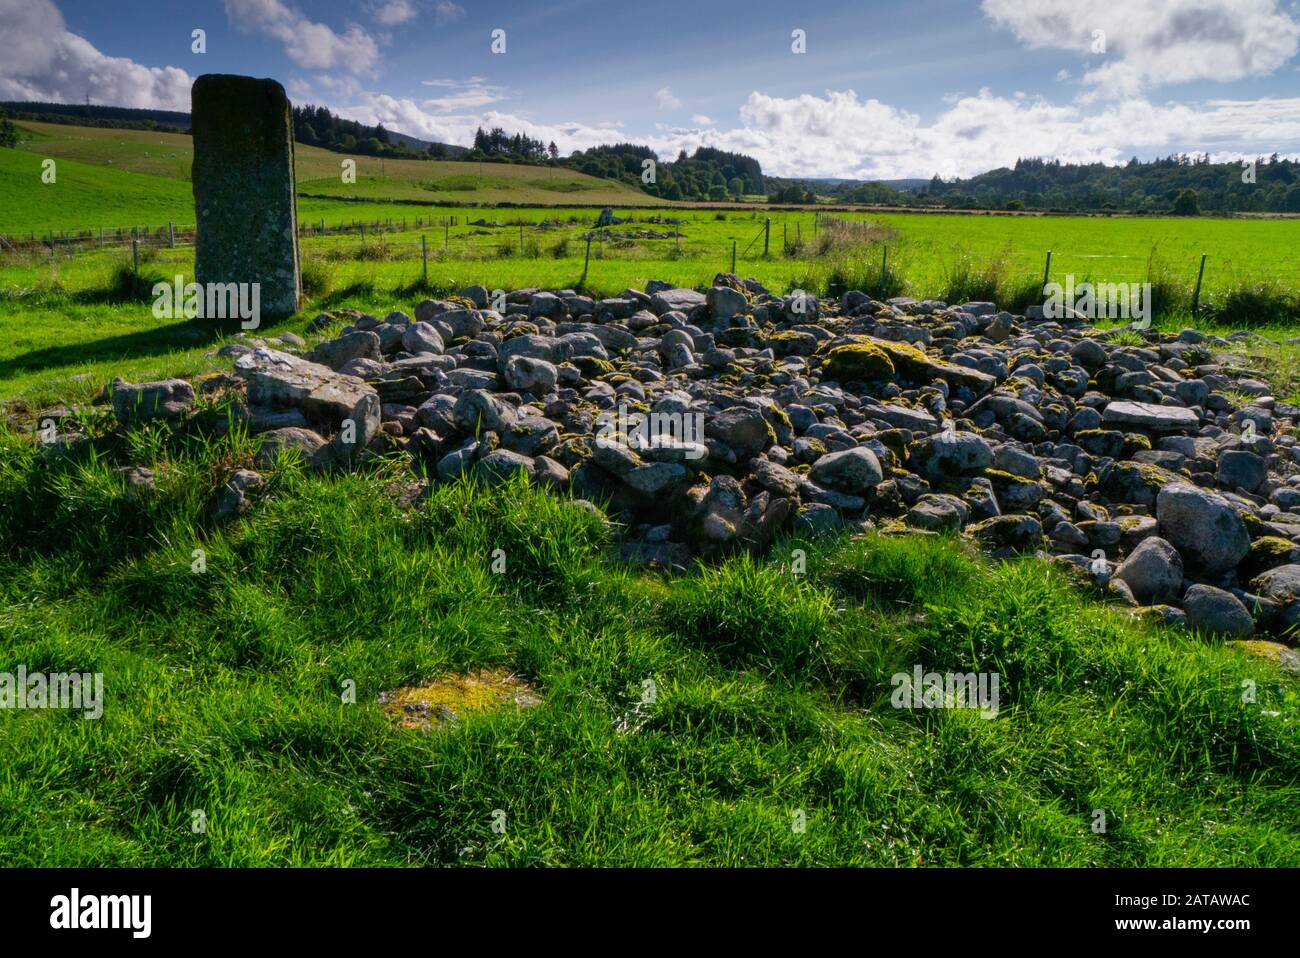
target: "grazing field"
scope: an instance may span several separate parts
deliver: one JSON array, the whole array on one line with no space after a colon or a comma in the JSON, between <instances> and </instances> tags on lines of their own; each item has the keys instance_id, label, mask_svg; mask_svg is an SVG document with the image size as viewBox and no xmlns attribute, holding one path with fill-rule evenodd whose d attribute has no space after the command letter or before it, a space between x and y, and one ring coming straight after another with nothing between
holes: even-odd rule
<instances>
[{"instance_id":1,"label":"grazing field","mask_svg":"<svg viewBox=\"0 0 1300 958\"><path fill-rule=\"evenodd\" d=\"M296 143L295 157L298 186L301 193L389 201L544 204L578 200L584 204L663 205L660 201L628 186L568 169L505 164L383 159L338 153ZM184 182L188 206L178 206L163 221L192 222L193 206L188 187L193 153L192 138L186 134L93 128L23 121L19 126L31 136L20 147L33 156L133 173ZM94 221L95 207L81 207L84 218L60 222L51 217L13 228L44 230L136 225L131 221ZM356 164L356 183L342 182L342 162L351 159ZM156 217L146 221L156 226Z\"/></svg>"},{"instance_id":2,"label":"grazing field","mask_svg":"<svg viewBox=\"0 0 1300 958\"><path fill-rule=\"evenodd\" d=\"M880 296L906 294L958 302L989 299L1014 309L1039 299L1045 249L1053 249L1052 278L1116 282L1153 280L1158 324L1192 324L1227 332L1250 326L1280 342L1300 335L1300 280L1243 281L1234 264L1284 263L1300 249L1300 221L1104 219L937 216L858 216L843 230L811 212L670 210L624 211L636 221L596 232L584 280L585 249L594 211L579 208L423 209L424 218L456 217L457 226L412 229L413 208L302 199L303 259L308 300L303 313L283 327L300 331L321 308L347 305L376 311L407 310L432 293L448 294L477 283L501 289L578 287L606 296L658 279L689 287L707 287L718 272L730 270L734 242L737 271L783 293L799 288L829 296L854 287ZM156 321L149 309L151 284L193 272L193 247L143 249L138 290L131 295L129 244L82 250L36 248L0 257L0 397L76 397L97 391L113 374L165 374L170 362L192 371L208 368L211 345L195 343L187 324ZM1207 263L1199 317L1189 314L1199 249L1217 236L1219 253ZM393 222L392 232L317 233L321 219L333 230L360 217ZM105 194L116 203L155 201L152 185L169 181L116 171L112 175L150 181L132 195L116 189ZM1281 367L1288 392L1294 387L1290 346L1273 349L1267 361ZM83 206L101 197L92 178L78 194ZM772 216L770 255L763 257L764 218ZM427 285L420 244L422 236L429 252ZM0 164L12 159L14 151L0 151ZM467 225L467 218L484 219L487 226ZM889 265L881 283L886 246Z\"/></svg>"}]
</instances>

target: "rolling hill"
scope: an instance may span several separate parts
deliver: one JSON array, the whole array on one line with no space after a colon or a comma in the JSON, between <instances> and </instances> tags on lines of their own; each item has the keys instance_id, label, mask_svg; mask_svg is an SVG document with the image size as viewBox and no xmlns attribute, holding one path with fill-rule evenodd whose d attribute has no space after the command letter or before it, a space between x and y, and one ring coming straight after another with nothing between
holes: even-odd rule
<instances>
[{"instance_id":1,"label":"rolling hill","mask_svg":"<svg viewBox=\"0 0 1300 958\"><path fill-rule=\"evenodd\" d=\"M191 136L179 133L98 128L23 121L18 124L26 137L18 150L0 150L0 233L122 226L193 221L193 209L189 183L193 152ZM298 144L295 151L299 196L438 204L475 204L659 206L670 205L633 187L566 168L455 161L395 160L342 154ZM40 165L44 158L58 161L56 184L41 184ZM356 183L343 183L341 175L346 160L356 162Z\"/></svg>"}]
</instances>

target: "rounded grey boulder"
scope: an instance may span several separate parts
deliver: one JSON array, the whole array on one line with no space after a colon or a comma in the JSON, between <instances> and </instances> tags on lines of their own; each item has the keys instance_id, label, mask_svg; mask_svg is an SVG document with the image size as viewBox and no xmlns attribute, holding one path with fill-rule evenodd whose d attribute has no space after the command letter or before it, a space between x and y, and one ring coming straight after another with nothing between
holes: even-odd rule
<instances>
[{"instance_id":1,"label":"rounded grey boulder","mask_svg":"<svg viewBox=\"0 0 1300 958\"><path fill-rule=\"evenodd\" d=\"M1161 534L1192 564L1210 573L1224 572L1236 566L1246 555L1250 546L1250 538L1244 523L1223 497L1184 483L1170 483L1162 488L1156 499L1156 512Z\"/></svg>"},{"instance_id":2,"label":"rounded grey boulder","mask_svg":"<svg viewBox=\"0 0 1300 958\"><path fill-rule=\"evenodd\" d=\"M1235 638L1250 636L1255 631L1252 617L1240 600L1230 592L1207 585L1199 584L1189 587L1183 599L1183 606L1187 616L1187 623L1190 628L1198 631Z\"/></svg>"},{"instance_id":3,"label":"rounded grey boulder","mask_svg":"<svg viewBox=\"0 0 1300 958\"><path fill-rule=\"evenodd\" d=\"M1176 601L1181 590L1184 572L1182 559L1177 550L1166 540L1156 536L1152 536L1143 540L1117 568L1113 577L1126 583L1136 599L1143 604L1166 604Z\"/></svg>"},{"instance_id":4,"label":"rounded grey boulder","mask_svg":"<svg viewBox=\"0 0 1300 958\"><path fill-rule=\"evenodd\" d=\"M815 482L846 493L857 494L878 485L883 479L882 469L876 456L867 448L855 447L849 449L824 455L817 459L811 467L810 476Z\"/></svg>"}]
</instances>

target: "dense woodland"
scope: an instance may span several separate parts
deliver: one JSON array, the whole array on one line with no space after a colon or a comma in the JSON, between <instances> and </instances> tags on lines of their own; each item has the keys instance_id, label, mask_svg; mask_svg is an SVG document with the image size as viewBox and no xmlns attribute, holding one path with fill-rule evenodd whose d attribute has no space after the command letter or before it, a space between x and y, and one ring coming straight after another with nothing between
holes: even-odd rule
<instances>
[{"instance_id":1,"label":"dense woodland","mask_svg":"<svg viewBox=\"0 0 1300 958\"><path fill-rule=\"evenodd\" d=\"M1146 212L1153 213L1300 212L1300 163L1273 155L1244 166L1243 162L1212 163L1206 155L1175 155L1144 163L1134 158L1121 166L1066 164L1058 160L1020 159L1012 169L1000 168L966 179L943 180L937 176L918 190L896 193L893 200L864 199L863 185L843 184L821 190L839 202L891 202L909 206L983 209Z\"/></svg>"},{"instance_id":2,"label":"dense woodland","mask_svg":"<svg viewBox=\"0 0 1300 958\"><path fill-rule=\"evenodd\" d=\"M150 130L160 130L168 132L189 132L191 115L182 112L115 107L84 104L64 104L18 101L0 102L0 117L23 120L90 127Z\"/></svg>"},{"instance_id":3,"label":"dense woodland","mask_svg":"<svg viewBox=\"0 0 1300 958\"><path fill-rule=\"evenodd\" d=\"M571 167L591 175L620 180L635 186L650 194L670 200L738 200L748 196L765 193L765 179L759 162L752 157L701 146L689 155L683 149L672 162L661 162L652 148L626 143L600 146L572 154L566 162ZM655 161L653 182L644 182L643 175L646 159Z\"/></svg>"}]
</instances>

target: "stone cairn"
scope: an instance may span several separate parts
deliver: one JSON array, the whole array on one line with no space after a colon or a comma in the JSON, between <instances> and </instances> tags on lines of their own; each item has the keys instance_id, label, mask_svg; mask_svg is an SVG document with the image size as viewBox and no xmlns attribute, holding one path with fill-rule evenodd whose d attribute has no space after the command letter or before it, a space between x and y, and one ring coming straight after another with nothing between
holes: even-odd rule
<instances>
[{"instance_id":1,"label":"stone cairn","mask_svg":"<svg viewBox=\"0 0 1300 958\"><path fill-rule=\"evenodd\" d=\"M949 304L905 298L878 301L853 290L837 301L769 294L758 282L720 273L707 294L658 282L599 300L570 291L516 290L495 301L483 286L380 318L347 309L317 316L311 329L328 335L312 347L291 332L274 341L246 337L222 348L235 370L205 381L201 388L235 394L237 412L260 439L263 467L290 449L314 468L333 469L402 451L436 483L470 474L491 482L517 473L607 504L627 529L617 548L624 559L673 568L739 548L764 551L780 533L816 535L840 529L966 535L997 555L1037 551L1053 558L1126 603L1205 632L1240 638L1262 631L1288 637L1300 622L1300 455L1294 435L1300 409L1275 400L1232 356L1233 342L1186 329L1177 335L1097 330L1083 320L1014 315L987 303ZM143 414L183 419L194 394L184 382L117 386L124 422ZM683 423L698 415L700 433L647 434L630 425L638 413ZM230 513L247 507L241 490L229 491Z\"/></svg>"}]
</instances>

